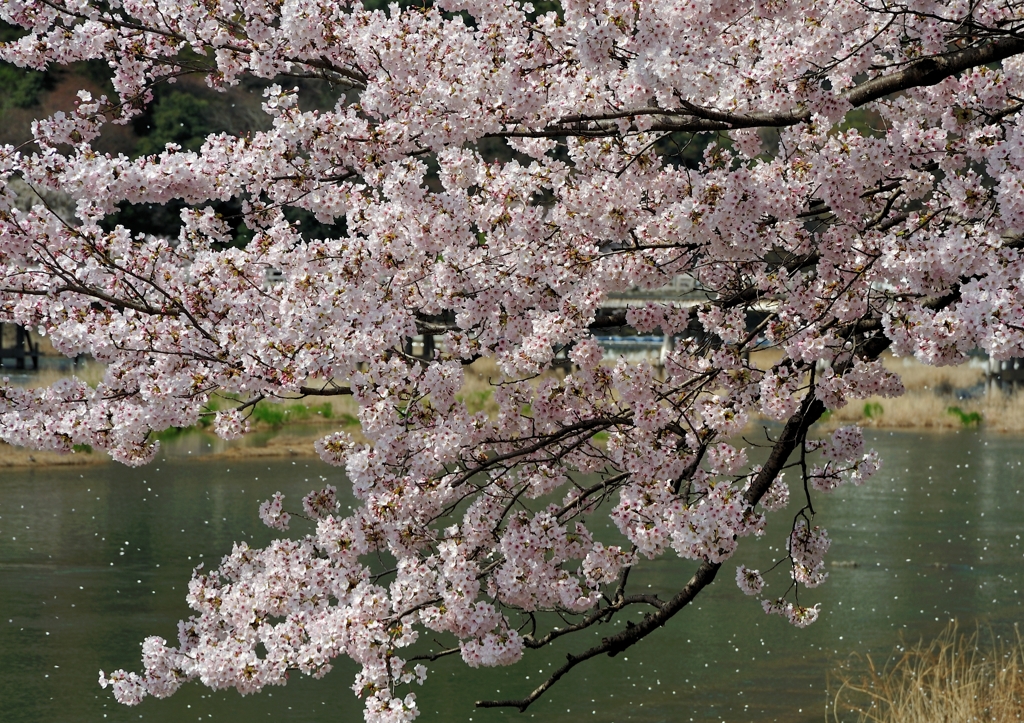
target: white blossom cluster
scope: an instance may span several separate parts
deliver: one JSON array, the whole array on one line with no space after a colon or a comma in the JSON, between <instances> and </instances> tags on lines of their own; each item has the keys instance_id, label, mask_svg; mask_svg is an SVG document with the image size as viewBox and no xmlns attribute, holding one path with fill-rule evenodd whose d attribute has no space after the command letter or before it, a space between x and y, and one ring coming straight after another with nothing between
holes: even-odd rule
<instances>
[{"instance_id":1,"label":"white blossom cluster","mask_svg":"<svg viewBox=\"0 0 1024 723\"><path fill-rule=\"evenodd\" d=\"M106 368L95 387L73 378L32 390L0 381L0 438L9 443L67 452L86 444L132 466L147 463L158 451L152 433L205 421L225 440L243 435L258 400L347 394L354 400L362 436L330 433L316 444L323 461L344 469L356 503L342 511L334 488L314 492L292 511L277 494L258 509L263 522L284 533L305 516L316 531L255 550L239 543L216 569L196 571L176 644L152 637L143 646L143 672L100 675L123 703L169 694L190 679L247 693L284 682L290 670L322 676L339 654L355 659L368 723L408 722L419 714L412 686L429 673L411 646L442 638L471 666L506 665L571 630L546 626L544 615L567 617L583 630L639 604L660 628L777 509L801 504L787 547L793 586L821 584L828 534L810 523L811 495L867 479L880 465L856 428L814 442L807 427L824 412L873 395L898 396L904 387L879 359L886 349L936 365L957 364L978 347L999 360L1024 355L1024 9L1017 0L813 0L707 3L685 0L563 0L556 11L537 13L529 3L455 0L367 8L357 0L204 0L6 0L0 18L25 34L0 46L0 59L33 68L100 59L112 70L113 99L80 92L76 107L33 123L33 145L0 147L0 320L42 331L62 354L89 353ZM96 150L106 124L128 122L152 102L152 86L195 70L216 90L253 76L264 83L263 124L244 135L212 134L197 152L171 145L135 159ZM628 570L670 551L698 566L677 604L628 587ZM183 202L180 231L149 237L111 221L120 205ZM608 357L597 335L626 326L667 337L660 364ZM26 211L13 204L13 180L75 199L75 224L38 205ZM797 604L794 593L761 603L800 627L814 622L820 608ZM293 77L320 79L338 91L334 107L310 108ZM774 420L763 455L739 442L753 420ZM332 233L313 238L289 219L288 210L307 212ZM470 403L468 366L489 383L486 405ZM684 274L698 291L685 299L655 293ZM436 337L432 358L413 358L407 342L420 334ZM741 567L735 578L745 593L761 595L762 575ZM213 205L237 202L247 239ZM778 352L771 365L750 361L759 345ZM609 518L623 539L597 540ZM624 313L614 298L644 297ZM794 474L790 453L811 465Z\"/></svg>"}]
</instances>

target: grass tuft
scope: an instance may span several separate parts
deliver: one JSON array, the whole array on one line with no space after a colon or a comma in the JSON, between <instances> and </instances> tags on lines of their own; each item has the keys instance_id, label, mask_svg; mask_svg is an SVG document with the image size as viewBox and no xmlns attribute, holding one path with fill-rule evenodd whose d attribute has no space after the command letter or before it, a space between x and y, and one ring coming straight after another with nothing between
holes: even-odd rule
<instances>
[{"instance_id":1,"label":"grass tuft","mask_svg":"<svg viewBox=\"0 0 1024 723\"><path fill-rule=\"evenodd\" d=\"M884 412L884 408L882 404L877 402L868 402L864 404L863 411L864 417L868 419L876 419L882 416Z\"/></svg>"},{"instance_id":2,"label":"grass tuft","mask_svg":"<svg viewBox=\"0 0 1024 723\"><path fill-rule=\"evenodd\" d=\"M1013 640L1000 639L990 632L984 638L976 631L970 635L961 633L954 621L930 643L920 642L911 647L899 646L884 664L878 666L870 656L852 656L851 661L830 676L829 686L830 705L825 718L833 723L1007 723L1024 720L1024 643L1015 625Z\"/></svg>"},{"instance_id":3,"label":"grass tuft","mask_svg":"<svg viewBox=\"0 0 1024 723\"><path fill-rule=\"evenodd\" d=\"M260 402L253 407L251 418L253 422L262 423L275 427L279 427L290 422L308 421L315 417L323 419L329 419L333 417L335 411L330 403L309 406L301 403L288 405L274 403Z\"/></svg>"},{"instance_id":4,"label":"grass tuft","mask_svg":"<svg viewBox=\"0 0 1024 723\"><path fill-rule=\"evenodd\" d=\"M952 415L959 419L959 420L964 427L975 426L979 426L983 420L982 414L976 411L968 412L963 411L959 406L951 406L946 409L947 413Z\"/></svg>"}]
</instances>

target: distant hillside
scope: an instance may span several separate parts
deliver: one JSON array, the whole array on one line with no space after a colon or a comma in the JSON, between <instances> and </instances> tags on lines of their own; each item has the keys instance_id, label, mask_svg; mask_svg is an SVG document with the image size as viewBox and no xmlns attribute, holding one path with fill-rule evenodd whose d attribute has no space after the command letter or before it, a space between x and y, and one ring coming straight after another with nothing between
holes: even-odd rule
<instances>
[{"instance_id":1,"label":"distant hillside","mask_svg":"<svg viewBox=\"0 0 1024 723\"><path fill-rule=\"evenodd\" d=\"M174 84L163 82L153 87L154 101L128 125L107 124L92 148L101 153L124 154L130 157L160 153L169 142L188 150L198 150L209 133L223 132L238 135L268 127L270 119L261 109L262 91L273 81L243 76L239 85L218 91L208 87L201 75L180 77ZM79 89L86 89L96 96L114 96L106 66L100 62L88 62L38 73L0 62L0 143L25 144L30 142L32 120L74 108ZM172 236L177 234L184 202L173 202L162 206L122 204L120 213L105 220L107 225L123 224L135 231ZM713 141L725 146L731 142L725 135L672 133L658 140L658 149L667 161L695 168L702 162L705 149ZM334 107L341 91L326 81L288 78L281 82L300 86L300 105L305 109ZM243 245L253 236L241 220L241 198L209 204L234 227L233 245ZM319 225L309 212L288 207L284 212L308 238L339 234L341 227ZM484 157L500 161L510 160L514 153L502 142L484 138L476 147ZM0 22L0 42L15 39L24 31ZM558 2L535 2L536 13L561 10ZM385 9L389 0L362 0L365 7ZM400 0L399 5L429 5L429 0ZM428 177L428 183L436 182L436 178Z\"/></svg>"}]
</instances>

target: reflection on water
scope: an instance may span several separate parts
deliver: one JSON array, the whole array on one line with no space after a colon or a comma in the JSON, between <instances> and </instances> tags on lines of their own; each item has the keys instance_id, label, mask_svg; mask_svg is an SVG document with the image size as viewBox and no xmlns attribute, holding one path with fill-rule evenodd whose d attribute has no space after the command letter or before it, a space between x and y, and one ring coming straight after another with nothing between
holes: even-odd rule
<instances>
[{"instance_id":1,"label":"reflection on water","mask_svg":"<svg viewBox=\"0 0 1024 723\"><path fill-rule=\"evenodd\" d=\"M828 667L851 651L887 653L903 631L909 639L936 634L953 616L968 624L983 620L1001 631L1020 619L1020 593L1024 588L1021 440L966 430L958 434L875 433L870 440L886 460L883 470L864 487L819 498L817 520L833 537L830 579L800 601L823 604L822 618L807 630L797 630L778 617L769 618L734 586L731 563L692 609L683 611L663 630L616 659L597 658L574 671L526 713L472 709L476 698L521 697L570 651L581 651L592 639L575 639L507 669L470 670L456 660L439 660L426 686L417 692L424 720L483 722L530 718L548 721L820 721ZM329 481L344 490L339 471L314 460L214 460L197 457L201 447L192 439L170 458L138 471L109 464L90 468L7 470L0 477L0 714L3 723L101 721L360 721L362 707L349 688L355 668L344 660L321 682L296 676L288 686L247 698L190 685L168 700L149 700L134 710L119 706L96 683L99 669L138 668L140 640L151 633L174 639L176 621L189 613L182 598L193 565L217 562L236 539L263 545L273 534L258 522L257 504L278 489L296 497ZM744 541L734 562L764 569L780 550L791 509L777 513L765 539ZM669 595L689 576L694 563L663 558L634 573L633 583Z\"/></svg>"}]
</instances>

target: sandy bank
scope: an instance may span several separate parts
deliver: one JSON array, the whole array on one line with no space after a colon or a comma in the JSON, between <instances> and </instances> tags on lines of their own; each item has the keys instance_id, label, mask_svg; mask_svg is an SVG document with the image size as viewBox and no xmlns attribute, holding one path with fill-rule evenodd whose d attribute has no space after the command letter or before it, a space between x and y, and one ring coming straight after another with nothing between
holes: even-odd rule
<instances>
[{"instance_id":1,"label":"sandy bank","mask_svg":"<svg viewBox=\"0 0 1024 723\"><path fill-rule=\"evenodd\" d=\"M310 432L308 436L299 436L291 433L269 438L263 444L246 446L233 446L213 452L209 456L214 458L237 459L261 458L318 457L313 443L324 434L323 430L315 433Z\"/></svg>"},{"instance_id":2,"label":"sandy bank","mask_svg":"<svg viewBox=\"0 0 1024 723\"><path fill-rule=\"evenodd\" d=\"M970 365L940 368L925 366L914 360L888 355L882 358L885 366L901 376L907 391L902 397L894 399L872 398L865 400L852 400L849 405L828 415L818 426L822 432L850 424L886 429L956 430L969 425L999 433L1024 434L1024 394L983 393L979 390L985 377L981 369ZM205 458L240 459L305 457L318 458L313 442L323 435L343 427L359 441L365 441L354 422L354 401L346 397L332 401L335 425L329 417L313 424L311 420L287 422L280 426L257 423L254 432L240 440L225 442L206 432L186 432L181 437L163 441L167 454L174 457L193 455ZM92 465L106 463L110 459L103 452L63 454L22 449L0 443L0 468ZM476 364L467 375L467 386L460 395L473 412L493 413L497 407L492 398L489 380L497 371ZM754 355L754 364L763 369L770 367L778 358L778 352L762 352ZM760 419L752 419L751 427L761 424Z\"/></svg>"},{"instance_id":3,"label":"sandy bank","mask_svg":"<svg viewBox=\"0 0 1024 723\"><path fill-rule=\"evenodd\" d=\"M83 452L66 454L15 447L4 443L0 443L0 468L23 467L80 466L99 464L110 462L109 457L101 453L87 453Z\"/></svg>"}]
</instances>

